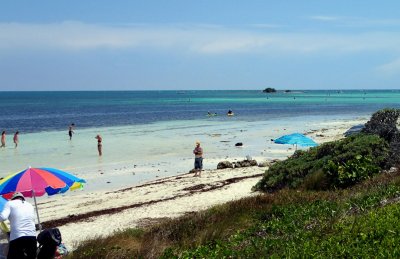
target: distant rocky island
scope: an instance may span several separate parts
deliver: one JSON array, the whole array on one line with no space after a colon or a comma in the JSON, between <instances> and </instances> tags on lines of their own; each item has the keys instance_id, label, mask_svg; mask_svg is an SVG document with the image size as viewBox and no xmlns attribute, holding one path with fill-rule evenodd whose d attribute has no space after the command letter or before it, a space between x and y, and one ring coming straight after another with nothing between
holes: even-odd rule
<instances>
[{"instance_id":1,"label":"distant rocky island","mask_svg":"<svg viewBox=\"0 0 400 259\"><path fill-rule=\"evenodd\" d=\"M265 93L276 93L277 92L275 88L267 88L262 91Z\"/></svg>"},{"instance_id":2,"label":"distant rocky island","mask_svg":"<svg viewBox=\"0 0 400 259\"><path fill-rule=\"evenodd\" d=\"M275 93L278 91L274 88L267 88L262 91L265 93ZM286 93L290 93L293 91L291 90L285 90L282 92Z\"/></svg>"}]
</instances>

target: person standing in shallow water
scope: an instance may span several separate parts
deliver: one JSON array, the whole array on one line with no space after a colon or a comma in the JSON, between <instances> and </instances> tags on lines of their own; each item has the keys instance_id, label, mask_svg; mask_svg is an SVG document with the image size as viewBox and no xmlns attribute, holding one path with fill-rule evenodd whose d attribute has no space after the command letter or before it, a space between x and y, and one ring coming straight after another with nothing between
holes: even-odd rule
<instances>
[{"instance_id":1,"label":"person standing in shallow water","mask_svg":"<svg viewBox=\"0 0 400 259\"><path fill-rule=\"evenodd\" d=\"M69 132L68 133L70 140L72 140L72 136L74 133L73 129L74 129L75 124L73 122L69 127Z\"/></svg>"},{"instance_id":2,"label":"person standing in shallow water","mask_svg":"<svg viewBox=\"0 0 400 259\"><path fill-rule=\"evenodd\" d=\"M19 141L19 136L18 138L19 134L19 131L16 131L13 138L13 141L15 145L15 148L17 148Z\"/></svg>"},{"instance_id":3,"label":"person standing in shallow water","mask_svg":"<svg viewBox=\"0 0 400 259\"><path fill-rule=\"evenodd\" d=\"M201 174L201 171L203 167L203 150L200 146L200 142L198 141L196 141L196 146L193 151L193 152L195 155L194 169L195 171L194 177L198 175L200 178Z\"/></svg>"},{"instance_id":4,"label":"person standing in shallow water","mask_svg":"<svg viewBox=\"0 0 400 259\"><path fill-rule=\"evenodd\" d=\"M0 147L1 147L5 148L6 140L6 131L3 131L1 137L1 146Z\"/></svg>"},{"instance_id":5,"label":"person standing in shallow water","mask_svg":"<svg viewBox=\"0 0 400 259\"><path fill-rule=\"evenodd\" d=\"M98 134L95 138L97 139L98 143L98 150L99 156L102 156L102 137Z\"/></svg>"}]
</instances>

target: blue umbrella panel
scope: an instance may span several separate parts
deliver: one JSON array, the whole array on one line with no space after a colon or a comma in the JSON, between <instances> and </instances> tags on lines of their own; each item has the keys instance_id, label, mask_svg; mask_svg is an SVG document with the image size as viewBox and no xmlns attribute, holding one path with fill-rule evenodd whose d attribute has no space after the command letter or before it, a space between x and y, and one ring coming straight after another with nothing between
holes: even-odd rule
<instances>
[{"instance_id":1,"label":"blue umbrella panel","mask_svg":"<svg viewBox=\"0 0 400 259\"><path fill-rule=\"evenodd\" d=\"M296 149L297 149L297 145L305 147L313 147L318 145L315 141L308 137L302 134L298 133L292 133L294 134L286 135L274 140L274 143L281 144L289 144L296 145Z\"/></svg>"},{"instance_id":2,"label":"blue umbrella panel","mask_svg":"<svg viewBox=\"0 0 400 259\"><path fill-rule=\"evenodd\" d=\"M7 200L2 197L1 195L0 197L0 213L3 209L5 204L6 204Z\"/></svg>"},{"instance_id":3,"label":"blue umbrella panel","mask_svg":"<svg viewBox=\"0 0 400 259\"><path fill-rule=\"evenodd\" d=\"M0 231L5 232L3 233L8 233L10 231L8 227L4 222L0 222ZM1 213L4 207L7 202L7 200L0 196L0 211Z\"/></svg>"}]
</instances>

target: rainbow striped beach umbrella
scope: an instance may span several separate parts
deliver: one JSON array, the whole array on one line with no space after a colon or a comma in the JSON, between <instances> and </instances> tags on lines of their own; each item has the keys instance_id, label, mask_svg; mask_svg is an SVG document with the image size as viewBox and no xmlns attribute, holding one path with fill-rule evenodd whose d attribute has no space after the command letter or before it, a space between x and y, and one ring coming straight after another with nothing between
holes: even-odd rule
<instances>
[{"instance_id":1,"label":"rainbow striped beach umbrella","mask_svg":"<svg viewBox=\"0 0 400 259\"><path fill-rule=\"evenodd\" d=\"M83 188L83 184L87 182L66 172L52 168L33 168L29 167L29 168L18 173L7 176L0 181L0 195L9 200L15 192L20 192L26 197L33 197L35 202L36 209L39 225L40 226L39 214L38 214L36 198L38 196L42 196L45 194L52 195L65 192L69 190L73 190Z\"/></svg>"}]
</instances>

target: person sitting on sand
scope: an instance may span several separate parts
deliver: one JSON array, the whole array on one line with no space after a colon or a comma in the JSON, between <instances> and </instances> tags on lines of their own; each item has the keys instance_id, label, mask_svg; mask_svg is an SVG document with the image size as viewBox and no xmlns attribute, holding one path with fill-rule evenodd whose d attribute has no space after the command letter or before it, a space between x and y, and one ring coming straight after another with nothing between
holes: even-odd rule
<instances>
[{"instance_id":1,"label":"person sitting on sand","mask_svg":"<svg viewBox=\"0 0 400 259\"><path fill-rule=\"evenodd\" d=\"M200 178L201 174L201 171L203 167L203 150L200 146L200 142L198 141L196 141L196 146L193 152L195 155L194 169L195 171L194 177L198 175Z\"/></svg>"},{"instance_id":2,"label":"person sitting on sand","mask_svg":"<svg viewBox=\"0 0 400 259\"><path fill-rule=\"evenodd\" d=\"M99 156L102 156L102 137L98 134L95 138L97 139L98 143L98 150Z\"/></svg>"}]
</instances>

